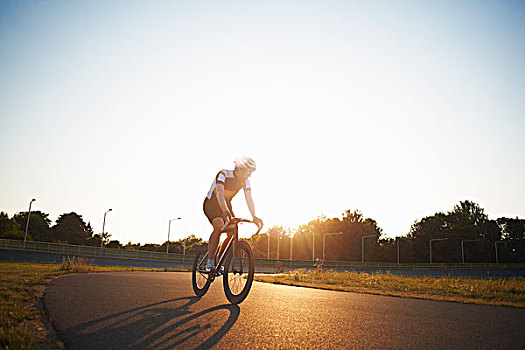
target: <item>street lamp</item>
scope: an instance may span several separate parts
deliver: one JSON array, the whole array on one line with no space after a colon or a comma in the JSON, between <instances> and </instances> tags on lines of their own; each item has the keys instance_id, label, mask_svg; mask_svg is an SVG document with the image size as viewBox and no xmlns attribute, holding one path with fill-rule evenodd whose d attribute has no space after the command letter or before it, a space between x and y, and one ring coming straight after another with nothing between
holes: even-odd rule
<instances>
[{"instance_id":1,"label":"street lamp","mask_svg":"<svg viewBox=\"0 0 525 350\"><path fill-rule=\"evenodd\" d=\"M396 237L397 249L397 263L399 266L400 262L400 237ZM408 240L410 240L415 238L404 238Z\"/></svg>"},{"instance_id":2,"label":"street lamp","mask_svg":"<svg viewBox=\"0 0 525 350\"><path fill-rule=\"evenodd\" d=\"M505 243L505 241L496 241L495 244L495 250L496 264L498 264L499 263L498 254L497 244L500 243Z\"/></svg>"},{"instance_id":3,"label":"street lamp","mask_svg":"<svg viewBox=\"0 0 525 350\"><path fill-rule=\"evenodd\" d=\"M464 254L464 242L473 242L480 241L480 239L476 239L472 240L462 240L461 243L462 260L463 265L465 263Z\"/></svg>"},{"instance_id":4,"label":"street lamp","mask_svg":"<svg viewBox=\"0 0 525 350\"><path fill-rule=\"evenodd\" d=\"M183 263L185 259L186 244L187 238L187 220L185 220L185 237L183 243ZM168 242L169 244L169 241Z\"/></svg>"},{"instance_id":5,"label":"street lamp","mask_svg":"<svg viewBox=\"0 0 525 350\"><path fill-rule=\"evenodd\" d=\"M270 258L270 231L268 231L267 234L268 238L267 239L267 260L271 259Z\"/></svg>"},{"instance_id":6,"label":"street lamp","mask_svg":"<svg viewBox=\"0 0 525 350\"><path fill-rule=\"evenodd\" d=\"M315 261L315 232L312 232L312 260Z\"/></svg>"},{"instance_id":7,"label":"street lamp","mask_svg":"<svg viewBox=\"0 0 525 350\"><path fill-rule=\"evenodd\" d=\"M336 232L332 233L324 233L323 236L323 262L325 259L325 239L326 235L339 235L344 233L341 232Z\"/></svg>"},{"instance_id":8,"label":"street lamp","mask_svg":"<svg viewBox=\"0 0 525 350\"><path fill-rule=\"evenodd\" d=\"M448 240L448 238L439 238L437 239L431 239L429 240L430 256L430 264L432 264L432 242L435 241L441 241Z\"/></svg>"},{"instance_id":9,"label":"street lamp","mask_svg":"<svg viewBox=\"0 0 525 350\"><path fill-rule=\"evenodd\" d=\"M25 233L24 238L24 250L25 248L25 244L27 237L28 227L30 218L31 208L32 202L36 201L36 199L32 199L30 202L29 206L28 215L26 223Z\"/></svg>"},{"instance_id":10,"label":"street lamp","mask_svg":"<svg viewBox=\"0 0 525 350\"><path fill-rule=\"evenodd\" d=\"M367 235L362 237L362 263L364 263L364 240L365 238L374 237L378 237L379 235L380 234L375 234L373 235Z\"/></svg>"},{"instance_id":11,"label":"street lamp","mask_svg":"<svg viewBox=\"0 0 525 350\"><path fill-rule=\"evenodd\" d=\"M280 242L280 232L277 232L277 260L279 260L279 256Z\"/></svg>"},{"instance_id":12,"label":"street lamp","mask_svg":"<svg viewBox=\"0 0 525 350\"><path fill-rule=\"evenodd\" d=\"M293 236L291 233L290 238L290 260L292 260L293 246Z\"/></svg>"},{"instance_id":13,"label":"street lamp","mask_svg":"<svg viewBox=\"0 0 525 350\"><path fill-rule=\"evenodd\" d=\"M167 244L167 248L166 253L170 252L169 251L169 244L170 230L171 222L176 220L180 220L181 219L179 216L178 218L172 219L169 220L168 237Z\"/></svg>"},{"instance_id":14,"label":"street lamp","mask_svg":"<svg viewBox=\"0 0 525 350\"><path fill-rule=\"evenodd\" d=\"M184 263L185 257L186 243L187 237L185 237L183 241L183 258L182 260Z\"/></svg>"},{"instance_id":15,"label":"street lamp","mask_svg":"<svg viewBox=\"0 0 525 350\"><path fill-rule=\"evenodd\" d=\"M105 224L106 214L111 211L113 210L111 209L108 210L104 213L103 228L101 235L101 248L103 247L103 243L105 236Z\"/></svg>"}]
</instances>

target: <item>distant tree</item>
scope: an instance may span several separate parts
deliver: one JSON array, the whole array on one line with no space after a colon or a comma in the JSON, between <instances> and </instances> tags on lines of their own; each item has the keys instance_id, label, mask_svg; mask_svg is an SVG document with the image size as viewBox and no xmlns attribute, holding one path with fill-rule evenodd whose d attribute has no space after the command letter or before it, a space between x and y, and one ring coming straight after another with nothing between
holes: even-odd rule
<instances>
[{"instance_id":1,"label":"distant tree","mask_svg":"<svg viewBox=\"0 0 525 350\"><path fill-rule=\"evenodd\" d=\"M86 224L82 218L82 216L72 212L67 214L63 214L56 220L56 225L52 227L53 235L56 241L72 244L83 245L93 234L93 230L90 224Z\"/></svg>"},{"instance_id":2,"label":"distant tree","mask_svg":"<svg viewBox=\"0 0 525 350\"><path fill-rule=\"evenodd\" d=\"M38 241L49 242L53 241L52 233L50 228L51 222L49 218L49 214L38 211L31 211L28 229L28 235L30 235L32 240ZM15 214L13 218L15 219L19 226L19 230L25 233L25 229L27 221L28 212L20 212Z\"/></svg>"},{"instance_id":3,"label":"distant tree","mask_svg":"<svg viewBox=\"0 0 525 350\"><path fill-rule=\"evenodd\" d=\"M397 251L396 240L392 238L384 238L379 240L377 244L377 248L372 252L371 256L371 260L377 262L397 262Z\"/></svg>"},{"instance_id":4,"label":"distant tree","mask_svg":"<svg viewBox=\"0 0 525 350\"><path fill-rule=\"evenodd\" d=\"M123 246L124 249L135 250L139 250L141 245L139 244L141 243L132 244L130 240L126 245Z\"/></svg>"},{"instance_id":5,"label":"distant tree","mask_svg":"<svg viewBox=\"0 0 525 350\"><path fill-rule=\"evenodd\" d=\"M84 244L88 246L92 246L99 247L101 246L101 241L100 234L96 233L98 234L94 234L86 239Z\"/></svg>"},{"instance_id":6,"label":"distant tree","mask_svg":"<svg viewBox=\"0 0 525 350\"><path fill-rule=\"evenodd\" d=\"M266 258L267 256L267 248L268 236L266 232L262 233L260 233L256 235L252 235L251 237L247 239L252 247L254 253L254 257L257 258Z\"/></svg>"},{"instance_id":7,"label":"distant tree","mask_svg":"<svg viewBox=\"0 0 525 350\"><path fill-rule=\"evenodd\" d=\"M517 218L513 219L504 217L496 220L497 223L501 230L502 234L501 236L505 242L502 246L501 253L499 255L500 261L507 262L525 262L525 220Z\"/></svg>"},{"instance_id":8,"label":"distant tree","mask_svg":"<svg viewBox=\"0 0 525 350\"><path fill-rule=\"evenodd\" d=\"M140 247L141 250L150 251L161 251L161 247L163 247L159 244L153 243L146 243Z\"/></svg>"},{"instance_id":9,"label":"distant tree","mask_svg":"<svg viewBox=\"0 0 525 350\"><path fill-rule=\"evenodd\" d=\"M0 212L0 238L9 239L24 239L24 233L19 230L19 226L17 222L14 218L9 218L8 214L4 212Z\"/></svg>"},{"instance_id":10,"label":"distant tree","mask_svg":"<svg viewBox=\"0 0 525 350\"><path fill-rule=\"evenodd\" d=\"M320 246L322 243L322 233L327 231L327 224L328 218L321 216L309 222L308 224L302 225L296 230L293 240L293 260L312 260L313 254L316 258L322 256L322 247ZM315 254L313 253L315 249Z\"/></svg>"},{"instance_id":11,"label":"distant tree","mask_svg":"<svg viewBox=\"0 0 525 350\"><path fill-rule=\"evenodd\" d=\"M414 262L429 262L429 239L449 238L451 225L447 215L441 212L439 212L431 216L426 217L412 225L411 229L408 236L414 239L412 246L414 250L412 256L414 258ZM433 246L433 262L443 262L444 258L444 254L448 251L443 247L444 243L442 240L440 243Z\"/></svg>"},{"instance_id":12,"label":"distant tree","mask_svg":"<svg viewBox=\"0 0 525 350\"><path fill-rule=\"evenodd\" d=\"M192 234L192 235L189 236L181 240L182 241L184 242L186 249L186 254L191 254L195 253L197 248L204 244L202 238L199 238Z\"/></svg>"},{"instance_id":13,"label":"distant tree","mask_svg":"<svg viewBox=\"0 0 525 350\"><path fill-rule=\"evenodd\" d=\"M382 229L378 226L376 221L370 218L367 218L362 221L356 222L342 220L344 224L342 228L344 240L349 250L346 253L348 257L347 260L357 260L361 259L362 251L361 253L362 237L365 236L369 236L376 235L376 237L370 237L364 241L364 247L368 255L372 258L367 260L365 254L365 261L373 261L376 253L376 250L380 248L378 243L383 233Z\"/></svg>"},{"instance_id":14,"label":"distant tree","mask_svg":"<svg viewBox=\"0 0 525 350\"><path fill-rule=\"evenodd\" d=\"M469 228L476 227L481 227L488 219L487 215L484 213L484 209L479 206L478 204L468 200L465 200L454 206L453 211L449 213L450 216L456 219L456 222L461 225L465 225ZM450 221L454 221L454 219Z\"/></svg>"},{"instance_id":15,"label":"distant tree","mask_svg":"<svg viewBox=\"0 0 525 350\"><path fill-rule=\"evenodd\" d=\"M169 244L169 253L176 254L182 254L183 252L183 245L182 241L178 240L180 241L170 241ZM159 251L166 252L168 241L167 241L163 243Z\"/></svg>"},{"instance_id":16,"label":"distant tree","mask_svg":"<svg viewBox=\"0 0 525 350\"><path fill-rule=\"evenodd\" d=\"M192 234L185 238L180 239L177 241L169 241L169 253L176 254L183 254L185 246L186 254L193 254L196 250L196 248L204 244L203 239L199 238ZM162 245L159 251L166 252L167 242L166 240Z\"/></svg>"},{"instance_id":17,"label":"distant tree","mask_svg":"<svg viewBox=\"0 0 525 350\"><path fill-rule=\"evenodd\" d=\"M104 243L104 245L107 245L109 241L109 239L112 235L111 234L107 232L103 232L103 233L97 235L99 240L102 239Z\"/></svg>"},{"instance_id":18,"label":"distant tree","mask_svg":"<svg viewBox=\"0 0 525 350\"><path fill-rule=\"evenodd\" d=\"M105 246L107 248L120 248L122 247L121 243L117 240L112 240L108 242Z\"/></svg>"},{"instance_id":19,"label":"distant tree","mask_svg":"<svg viewBox=\"0 0 525 350\"><path fill-rule=\"evenodd\" d=\"M285 257L289 258L289 239L282 239L285 237L289 237L289 233L286 229L281 226L273 226L265 232L261 234L255 235L248 239L253 247L255 256L257 258L267 258L268 254L268 239L270 239L270 259L277 259L277 248L279 245L279 258L282 259ZM280 241L278 246L277 242L278 238Z\"/></svg>"},{"instance_id":20,"label":"distant tree","mask_svg":"<svg viewBox=\"0 0 525 350\"><path fill-rule=\"evenodd\" d=\"M525 220L517 218L513 219L503 217L496 220L497 224L501 227L502 233L503 238L511 240L517 240L517 241L525 239Z\"/></svg>"},{"instance_id":21,"label":"distant tree","mask_svg":"<svg viewBox=\"0 0 525 350\"><path fill-rule=\"evenodd\" d=\"M447 238L446 242L442 241L432 246L433 262L440 262L457 263L461 262L461 240L480 240L475 242L470 242L464 245L465 262L495 262L494 242L502 239L509 240L508 244L502 245L501 249L505 254L501 255L500 260L505 261L525 261L525 250L517 241L511 242L511 236L515 238L523 237L524 226L518 218L514 221L504 218L496 220L489 220L483 209L476 203L466 200L454 206L453 210L445 214L439 213L426 217L412 225L408 236L415 239L407 247L414 247L410 255L415 262L429 262L429 240L436 238Z\"/></svg>"},{"instance_id":22,"label":"distant tree","mask_svg":"<svg viewBox=\"0 0 525 350\"><path fill-rule=\"evenodd\" d=\"M293 239L293 259L302 260L311 260L315 248L315 257L322 257L323 253L323 235L326 233L334 233L341 232L341 235L334 235L326 239L325 256L328 260L361 261L361 238L366 235L377 235L377 238L366 240L365 247L368 254L367 256L374 257L375 252L379 247L378 240L383 233L376 221L370 218L365 218L362 213L357 210L348 210L343 213L342 218L335 218L319 217L305 225L300 226L295 232ZM285 244L282 245L287 249L290 247ZM284 252L283 257L289 253Z\"/></svg>"}]
</instances>

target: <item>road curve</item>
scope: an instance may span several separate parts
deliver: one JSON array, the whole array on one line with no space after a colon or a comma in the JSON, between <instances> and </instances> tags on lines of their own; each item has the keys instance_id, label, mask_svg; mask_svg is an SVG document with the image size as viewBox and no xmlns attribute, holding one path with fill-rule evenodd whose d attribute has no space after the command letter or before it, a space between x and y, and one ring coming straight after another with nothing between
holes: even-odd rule
<instances>
[{"instance_id":1,"label":"road curve","mask_svg":"<svg viewBox=\"0 0 525 350\"><path fill-rule=\"evenodd\" d=\"M523 329L525 310L512 308L471 305L340 292L267 284L255 282L247 299L239 306L229 304L223 293L221 279L216 280L206 295L200 299L194 296L191 285L191 274L160 272L117 272L69 275L54 280L48 287L44 296L45 308L60 338L68 349L139 349L254 348L339 349L343 348L380 349L481 349L488 348L525 349L525 333Z\"/></svg>"}]
</instances>

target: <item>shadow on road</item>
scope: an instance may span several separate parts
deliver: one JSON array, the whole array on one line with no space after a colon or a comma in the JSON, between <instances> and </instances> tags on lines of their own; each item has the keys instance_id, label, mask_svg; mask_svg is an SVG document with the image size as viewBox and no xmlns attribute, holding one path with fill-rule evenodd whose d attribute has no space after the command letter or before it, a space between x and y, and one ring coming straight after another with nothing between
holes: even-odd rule
<instances>
[{"instance_id":1,"label":"shadow on road","mask_svg":"<svg viewBox=\"0 0 525 350\"><path fill-rule=\"evenodd\" d=\"M112 348L142 349L189 348L194 349L209 348L218 342L231 328L237 320L240 314L240 308L236 305L224 304L193 313L190 307L199 301L200 297L185 297L151 304L135 308L110 315L67 329L61 335L66 345L82 346L82 348Z\"/></svg>"}]
</instances>

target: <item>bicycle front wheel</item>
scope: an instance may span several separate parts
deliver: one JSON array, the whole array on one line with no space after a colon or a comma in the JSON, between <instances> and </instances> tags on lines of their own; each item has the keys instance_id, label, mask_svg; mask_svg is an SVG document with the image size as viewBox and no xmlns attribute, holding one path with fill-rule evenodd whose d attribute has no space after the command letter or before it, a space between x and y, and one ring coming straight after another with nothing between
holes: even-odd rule
<instances>
[{"instance_id":1,"label":"bicycle front wheel","mask_svg":"<svg viewBox=\"0 0 525 350\"><path fill-rule=\"evenodd\" d=\"M208 254L207 251L207 245L202 245L198 250L194 260L192 271L192 283L193 289L196 295L200 297L204 295L208 290L211 284L211 280L209 274L204 273L200 272L206 268Z\"/></svg>"},{"instance_id":2,"label":"bicycle front wheel","mask_svg":"<svg viewBox=\"0 0 525 350\"><path fill-rule=\"evenodd\" d=\"M231 251L228 255L224 264L225 270L223 278L223 283L224 291L228 300L233 304L240 304L247 296L253 283L254 273L254 260L252 248L247 242L241 241L235 243L235 252Z\"/></svg>"}]
</instances>

